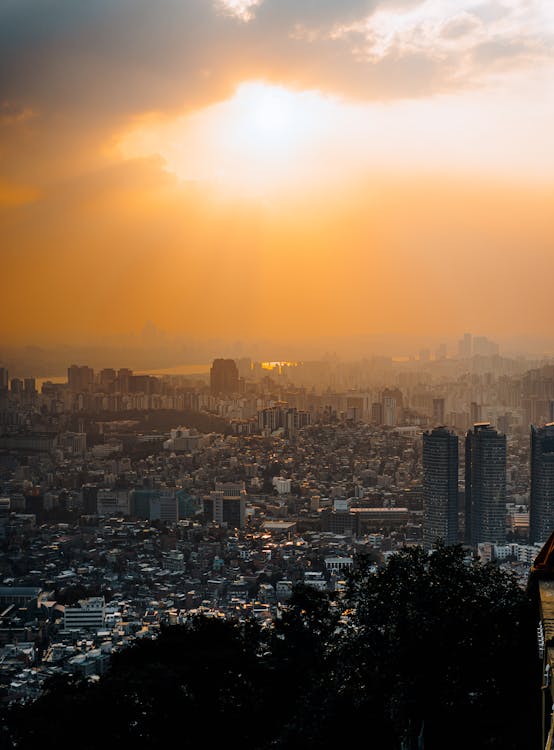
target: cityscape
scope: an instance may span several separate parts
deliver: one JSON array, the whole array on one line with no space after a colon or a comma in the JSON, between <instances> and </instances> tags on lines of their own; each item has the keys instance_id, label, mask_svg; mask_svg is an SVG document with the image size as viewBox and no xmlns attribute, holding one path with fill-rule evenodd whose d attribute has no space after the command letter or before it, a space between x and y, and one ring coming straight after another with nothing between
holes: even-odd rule
<instances>
[{"instance_id":1,"label":"cityscape","mask_svg":"<svg viewBox=\"0 0 554 750\"><path fill-rule=\"evenodd\" d=\"M554 173L554 6L546 0L197 0L55 2L0 2L0 608L0 750L99 748L238 747L250 750L336 750L355 743L380 750L553 750L554 741L554 335L552 324Z\"/></svg>"},{"instance_id":2,"label":"cityscape","mask_svg":"<svg viewBox=\"0 0 554 750\"><path fill-rule=\"evenodd\" d=\"M7 369L0 369L1 481L0 501L2 636L1 686L3 702L30 701L42 693L45 681L55 675L101 676L108 670L111 655L141 639L156 638L165 625L185 623L197 614L267 623L277 619L299 583L340 601L359 555L368 555L375 571L402 549L421 546L430 554L437 544L463 545L466 556L510 572L525 589L535 559L551 535L554 516L554 364L505 359L492 341L466 333L460 340L457 358L446 358L443 348L400 364L382 357L366 363L286 362L259 363L248 359L217 358L206 375L136 375L127 367L96 370L86 365L69 365L65 382L43 381L39 393L35 378L10 378Z\"/></svg>"}]
</instances>

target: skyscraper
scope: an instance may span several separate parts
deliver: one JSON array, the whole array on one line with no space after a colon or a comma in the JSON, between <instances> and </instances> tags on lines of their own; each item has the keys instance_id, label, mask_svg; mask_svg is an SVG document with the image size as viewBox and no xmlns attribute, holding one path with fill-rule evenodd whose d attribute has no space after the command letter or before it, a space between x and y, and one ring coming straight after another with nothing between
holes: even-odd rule
<instances>
[{"instance_id":1,"label":"skyscraper","mask_svg":"<svg viewBox=\"0 0 554 750\"><path fill-rule=\"evenodd\" d=\"M465 359L472 357L472 333L464 333L463 337L458 343L458 354L460 358Z\"/></svg>"},{"instance_id":2,"label":"skyscraper","mask_svg":"<svg viewBox=\"0 0 554 750\"><path fill-rule=\"evenodd\" d=\"M238 392L239 386L239 379L237 366L233 359L215 359L210 370L210 386L212 394L230 394Z\"/></svg>"},{"instance_id":3,"label":"skyscraper","mask_svg":"<svg viewBox=\"0 0 554 750\"><path fill-rule=\"evenodd\" d=\"M444 425L445 421L445 398L434 398L433 401L433 422L435 426L440 426Z\"/></svg>"},{"instance_id":4,"label":"skyscraper","mask_svg":"<svg viewBox=\"0 0 554 750\"><path fill-rule=\"evenodd\" d=\"M399 388L385 388L381 394L381 401L383 413L383 425L394 427L401 421L403 410L403 395Z\"/></svg>"},{"instance_id":5,"label":"skyscraper","mask_svg":"<svg viewBox=\"0 0 554 750\"><path fill-rule=\"evenodd\" d=\"M87 392L92 390L94 381L94 373L93 369L85 365L84 366L72 365L68 369L68 380L69 390L74 393Z\"/></svg>"},{"instance_id":6,"label":"skyscraper","mask_svg":"<svg viewBox=\"0 0 554 750\"><path fill-rule=\"evenodd\" d=\"M481 542L490 542L499 543L505 541L506 497L506 436L495 429L487 422L476 423L466 434L465 447L465 507L466 541L474 546Z\"/></svg>"},{"instance_id":7,"label":"skyscraper","mask_svg":"<svg viewBox=\"0 0 554 750\"><path fill-rule=\"evenodd\" d=\"M530 543L545 542L554 530L554 423L550 423L540 427L531 425L531 467L530 518Z\"/></svg>"},{"instance_id":8,"label":"skyscraper","mask_svg":"<svg viewBox=\"0 0 554 750\"><path fill-rule=\"evenodd\" d=\"M481 423L481 405L476 402L471 402L470 407L470 423L473 424Z\"/></svg>"},{"instance_id":9,"label":"skyscraper","mask_svg":"<svg viewBox=\"0 0 554 750\"><path fill-rule=\"evenodd\" d=\"M447 544L456 544L458 539L458 440L456 435L444 427L439 427L423 434L423 488L424 510L423 541L426 549L431 549L437 540L441 539Z\"/></svg>"}]
</instances>

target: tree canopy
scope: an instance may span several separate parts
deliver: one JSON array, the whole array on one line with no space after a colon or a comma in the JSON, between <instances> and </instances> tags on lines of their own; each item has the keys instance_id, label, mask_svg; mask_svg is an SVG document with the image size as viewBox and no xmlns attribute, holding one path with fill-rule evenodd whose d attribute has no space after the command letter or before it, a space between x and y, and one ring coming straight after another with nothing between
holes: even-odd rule
<instances>
[{"instance_id":1,"label":"tree canopy","mask_svg":"<svg viewBox=\"0 0 554 750\"><path fill-rule=\"evenodd\" d=\"M381 570L372 573L369 560L359 559L339 608L326 595L306 587L297 587L289 604L272 627L202 617L192 618L187 625L163 628L157 640L143 640L113 656L110 671L95 684L74 677L53 679L37 702L9 709L2 740L4 747L32 748L54 741L60 749L78 744L85 750L102 747L159 748L170 742L185 748L202 744L211 746L231 740L247 750L274 748L338 748L350 734L365 737L367 748L400 750L466 747L509 750L537 746L540 666L535 641L535 616L529 600L512 576L491 565L465 562L461 547L439 547L430 557L420 548L408 548L392 556Z\"/></svg>"}]
</instances>

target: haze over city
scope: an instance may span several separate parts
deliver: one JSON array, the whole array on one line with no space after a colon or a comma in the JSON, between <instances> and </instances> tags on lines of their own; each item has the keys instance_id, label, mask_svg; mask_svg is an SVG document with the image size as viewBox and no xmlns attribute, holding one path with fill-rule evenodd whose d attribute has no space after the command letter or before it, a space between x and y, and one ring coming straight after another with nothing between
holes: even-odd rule
<instances>
[{"instance_id":1,"label":"haze over city","mask_svg":"<svg viewBox=\"0 0 554 750\"><path fill-rule=\"evenodd\" d=\"M349 335L459 336L462 331L483 331L492 336L550 337L550 283L554 270L552 239L554 151L551 147L554 15L550 3L536 1L485 2L379 2L190 1L149 6L142 3L3 3L0 33L1 82L0 219L4 314L0 323L3 344L83 342L140 332L149 318L162 331L199 338L304 340Z\"/></svg>"}]
</instances>

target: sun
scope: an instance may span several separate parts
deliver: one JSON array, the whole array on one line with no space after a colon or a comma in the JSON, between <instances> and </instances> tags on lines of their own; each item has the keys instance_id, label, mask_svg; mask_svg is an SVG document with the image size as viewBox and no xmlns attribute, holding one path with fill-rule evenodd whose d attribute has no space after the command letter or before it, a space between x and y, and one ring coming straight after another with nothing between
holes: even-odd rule
<instances>
[{"instance_id":1,"label":"sun","mask_svg":"<svg viewBox=\"0 0 554 750\"><path fill-rule=\"evenodd\" d=\"M261 82L249 82L239 86L232 98L170 121L141 123L122 138L118 146L125 156L130 157L158 154L164 158L168 169L184 180L198 180L211 182L235 191L260 194L282 189L287 185L297 185L313 178L321 168L324 145L332 134L332 124L337 108L337 103L315 91L299 92Z\"/></svg>"},{"instance_id":2,"label":"sun","mask_svg":"<svg viewBox=\"0 0 554 750\"><path fill-rule=\"evenodd\" d=\"M234 144L239 148L251 149L260 152L274 153L276 149L281 153L292 150L316 125L311 107L313 103L309 103L286 89L258 84L243 87L238 93L233 105L232 124L228 145Z\"/></svg>"}]
</instances>

